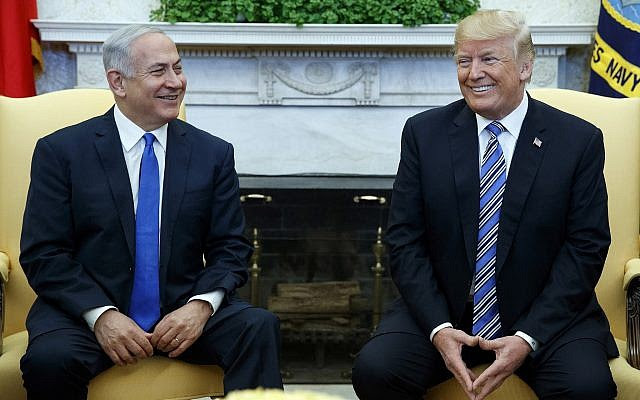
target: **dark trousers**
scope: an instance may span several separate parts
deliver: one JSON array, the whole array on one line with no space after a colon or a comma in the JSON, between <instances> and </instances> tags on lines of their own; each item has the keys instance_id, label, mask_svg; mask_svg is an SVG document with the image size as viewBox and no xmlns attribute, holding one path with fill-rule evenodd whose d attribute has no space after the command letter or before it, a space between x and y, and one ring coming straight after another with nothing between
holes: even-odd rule
<instances>
[{"instance_id":1,"label":"dark trousers","mask_svg":"<svg viewBox=\"0 0 640 400\"><path fill-rule=\"evenodd\" d=\"M280 337L278 319L271 313L263 309L250 307L231 314L221 313L221 318L216 319L216 314L201 337L178 358L188 362L199 364L218 364L225 370L224 383L225 393L235 390L255 387L282 388L279 363ZM21 361L24 384L27 391L29 400L52 399L66 400L87 399L87 385L92 378L113 365L98 343L93 332L82 326L77 329L62 329L49 332L33 339Z\"/></svg>"},{"instance_id":2,"label":"dark trousers","mask_svg":"<svg viewBox=\"0 0 640 400\"><path fill-rule=\"evenodd\" d=\"M355 360L352 379L355 392L361 400L420 400L428 389L452 377L451 373L447 370L439 353L429 340L419 329L405 308L396 308L383 319L376 333L363 347ZM608 365L608 357L604 345L592 339L580 339L568 343L558 348L541 362L536 364L528 357L523 365L516 372L534 391L540 399L608 400L615 398L617 390ZM482 351L478 348L463 347L462 358L469 367L484 363L491 363L495 358L494 353ZM465 320L469 318L468 323L462 323L470 326L470 311L466 312Z\"/></svg>"}]
</instances>

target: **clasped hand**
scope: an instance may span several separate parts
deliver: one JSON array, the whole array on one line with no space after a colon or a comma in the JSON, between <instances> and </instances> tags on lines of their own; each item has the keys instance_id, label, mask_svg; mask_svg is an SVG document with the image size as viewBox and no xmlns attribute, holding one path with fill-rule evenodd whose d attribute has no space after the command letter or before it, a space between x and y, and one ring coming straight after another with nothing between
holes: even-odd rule
<instances>
[{"instance_id":1,"label":"clasped hand","mask_svg":"<svg viewBox=\"0 0 640 400\"><path fill-rule=\"evenodd\" d=\"M168 353L169 357L178 357L199 338L206 323L211 314L211 306L206 302L199 300L194 300L165 316L155 327L152 333L144 332L132 319L116 310L108 310L99 317L94 326L94 330L98 343L114 363L121 366L135 363L139 360L152 356L155 349Z\"/></svg>"},{"instance_id":2,"label":"clasped hand","mask_svg":"<svg viewBox=\"0 0 640 400\"><path fill-rule=\"evenodd\" d=\"M444 328L436 333L433 339L433 343L440 353L448 370L452 373L467 395L472 400L483 400L503 383L506 378L513 374L516 369L520 367L531 350L530 346L521 338L517 336L507 336L492 340L486 340L477 336L471 336L462 331L451 328ZM483 372L477 377L466 365L461 356L462 346L479 346L482 350L495 352L496 360Z\"/></svg>"}]
</instances>

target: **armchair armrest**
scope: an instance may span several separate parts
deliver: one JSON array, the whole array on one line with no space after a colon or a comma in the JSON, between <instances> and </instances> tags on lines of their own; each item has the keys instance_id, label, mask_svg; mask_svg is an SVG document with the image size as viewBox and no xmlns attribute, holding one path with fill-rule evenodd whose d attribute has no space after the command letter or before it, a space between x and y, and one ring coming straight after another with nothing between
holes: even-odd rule
<instances>
[{"instance_id":1,"label":"armchair armrest","mask_svg":"<svg viewBox=\"0 0 640 400\"><path fill-rule=\"evenodd\" d=\"M626 291L627 307L627 335L628 361L631 366L640 370L640 259L630 259L625 266L625 271L623 283L623 287Z\"/></svg>"},{"instance_id":2,"label":"armchair armrest","mask_svg":"<svg viewBox=\"0 0 640 400\"><path fill-rule=\"evenodd\" d=\"M8 282L9 272L9 260L8 255L2 252L0 252L0 283L4 283Z\"/></svg>"},{"instance_id":3,"label":"armchair armrest","mask_svg":"<svg viewBox=\"0 0 640 400\"><path fill-rule=\"evenodd\" d=\"M4 253L0 251L0 356L2 353L2 342L4 326L5 314L5 284L8 280L9 274L9 260L8 256Z\"/></svg>"},{"instance_id":4,"label":"armchair armrest","mask_svg":"<svg viewBox=\"0 0 640 400\"><path fill-rule=\"evenodd\" d=\"M625 266L625 270L623 282L623 288L626 292L630 283L636 278L640 277L640 259L634 258L627 262Z\"/></svg>"}]
</instances>

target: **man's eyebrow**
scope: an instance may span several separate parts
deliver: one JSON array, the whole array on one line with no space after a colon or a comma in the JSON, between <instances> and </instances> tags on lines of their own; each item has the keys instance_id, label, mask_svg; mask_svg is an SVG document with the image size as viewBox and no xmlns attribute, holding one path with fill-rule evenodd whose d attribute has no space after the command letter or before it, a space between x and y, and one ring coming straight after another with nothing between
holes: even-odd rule
<instances>
[{"instance_id":1,"label":"man's eyebrow","mask_svg":"<svg viewBox=\"0 0 640 400\"><path fill-rule=\"evenodd\" d=\"M181 63L182 59L178 59L175 63L171 64L167 63L162 63L160 62L149 65L147 69L150 70L160 67L164 68L170 65L173 66L174 66Z\"/></svg>"},{"instance_id":2,"label":"man's eyebrow","mask_svg":"<svg viewBox=\"0 0 640 400\"><path fill-rule=\"evenodd\" d=\"M149 65L147 69L150 70L155 69L159 67L163 67L163 68L167 66L167 64L165 63L155 63L150 65Z\"/></svg>"},{"instance_id":3,"label":"man's eyebrow","mask_svg":"<svg viewBox=\"0 0 640 400\"><path fill-rule=\"evenodd\" d=\"M484 56L489 55L493 55L497 54L498 50L499 49L493 48L487 48L479 51L475 52L476 55L481 57ZM470 53L458 53L454 56L459 57L472 57L474 56Z\"/></svg>"},{"instance_id":4,"label":"man's eyebrow","mask_svg":"<svg viewBox=\"0 0 640 400\"><path fill-rule=\"evenodd\" d=\"M484 49L478 52L478 55L482 57L483 56L492 55L496 55L497 53L497 49L493 48L487 48L489 49Z\"/></svg>"}]
</instances>

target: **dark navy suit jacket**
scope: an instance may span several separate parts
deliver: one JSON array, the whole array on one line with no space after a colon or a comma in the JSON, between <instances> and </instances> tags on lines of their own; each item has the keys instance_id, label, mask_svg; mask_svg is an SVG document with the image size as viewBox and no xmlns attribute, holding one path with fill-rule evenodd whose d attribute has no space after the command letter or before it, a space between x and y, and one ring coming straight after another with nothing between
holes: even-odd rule
<instances>
[{"instance_id":1,"label":"dark navy suit jacket","mask_svg":"<svg viewBox=\"0 0 640 400\"><path fill-rule=\"evenodd\" d=\"M23 224L20 261L30 283L38 296L27 318L30 340L47 331L86 324L82 318L84 312L97 306L114 305L123 313L127 313L133 280L135 241L135 222L132 193L121 144L111 108L106 114L60 130L39 140L33 155L30 184ZM169 122L166 155L160 239L160 288L162 315L183 306L190 297L220 288L226 291L224 306L216 315L231 313L250 305L234 299L233 292L247 281L246 264L252 248L243 236L244 218L239 201L237 176L234 167L233 149L230 144L180 120ZM203 254L207 263L203 268Z\"/></svg>"},{"instance_id":2,"label":"dark navy suit jacket","mask_svg":"<svg viewBox=\"0 0 640 400\"><path fill-rule=\"evenodd\" d=\"M603 174L604 150L602 132L594 126L576 117L529 98L528 110L515 148L508 175L499 224L496 271L498 300L502 324L506 334L523 331L539 341L541 348L531 355L535 359L576 338L592 338L604 344L611 357L618 354L606 317L596 299L594 288L601 274L610 242L606 188ZM399 307L408 309L413 322L381 325L382 332L390 330L418 330L427 337L436 326L448 321L459 327L470 291L476 256L479 204L478 138L475 115L463 99L443 107L420 113L407 120L402 137L401 158L394 186L387 239L391 249L391 274L401 296ZM535 137L542 143L539 147L534 143Z\"/></svg>"}]
</instances>

